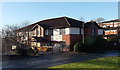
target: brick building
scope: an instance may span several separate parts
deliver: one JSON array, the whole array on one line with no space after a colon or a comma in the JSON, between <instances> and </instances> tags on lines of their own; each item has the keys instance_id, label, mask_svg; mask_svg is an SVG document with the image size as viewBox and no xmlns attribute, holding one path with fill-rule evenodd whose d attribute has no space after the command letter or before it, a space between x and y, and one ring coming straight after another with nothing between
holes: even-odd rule
<instances>
[{"instance_id":1,"label":"brick building","mask_svg":"<svg viewBox=\"0 0 120 70\"><path fill-rule=\"evenodd\" d=\"M87 38L85 37L98 36L102 36L103 34L103 29L101 27L100 28L96 22L92 21L84 23L85 22L74 19L66 17L60 17L58 18L54 18L40 21L28 26L22 28L18 30L15 31L19 32L17 34L18 38L18 42L22 43L27 44L32 47L50 46L62 46L62 50L69 51L73 51L73 45L77 42L81 41L82 43L83 35L86 35L83 37ZM84 24L84 28L83 26Z\"/></svg>"}]
</instances>

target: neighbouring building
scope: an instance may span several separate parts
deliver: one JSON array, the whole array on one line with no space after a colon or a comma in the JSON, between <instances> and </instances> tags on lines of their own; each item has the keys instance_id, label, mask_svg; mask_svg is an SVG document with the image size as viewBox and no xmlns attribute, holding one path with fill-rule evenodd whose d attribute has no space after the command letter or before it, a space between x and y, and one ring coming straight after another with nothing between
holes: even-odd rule
<instances>
[{"instance_id":1,"label":"neighbouring building","mask_svg":"<svg viewBox=\"0 0 120 70\"><path fill-rule=\"evenodd\" d=\"M105 21L101 23L99 23L99 26L104 28L105 29L104 33L105 31L105 37L103 38L107 39L114 38L120 35L120 19L114 19L116 20Z\"/></svg>"},{"instance_id":2,"label":"neighbouring building","mask_svg":"<svg viewBox=\"0 0 120 70\"><path fill-rule=\"evenodd\" d=\"M86 22L84 26L84 34L85 38L96 37L96 36L103 37L104 35L104 29L97 24L96 22L91 20L90 22Z\"/></svg>"},{"instance_id":3,"label":"neighbouring building","mask_svg":"<svg viewBox=\"0 0 120 70\"><path fill-rule=\"evenodd\" d=\"M62 50L65 51L73 51L73 47L75 43L81 41L82 43L83 35L86 35L83 37L87 38L85 37L98 36L103 36L103 29L100 27L99 26L96 22L92 21L84 23L85 22L74 19L66 17L60 17L58 18L54 18L40 21L28 26L22 28L18 30L15 31L17 31L17 35L18 37L17 41L20 43L26 44L32 47L39 47L48 46L52 46L56 47L61 46ZM84 28L83 26L84 24Z\"/></svg>"}]
</instances>

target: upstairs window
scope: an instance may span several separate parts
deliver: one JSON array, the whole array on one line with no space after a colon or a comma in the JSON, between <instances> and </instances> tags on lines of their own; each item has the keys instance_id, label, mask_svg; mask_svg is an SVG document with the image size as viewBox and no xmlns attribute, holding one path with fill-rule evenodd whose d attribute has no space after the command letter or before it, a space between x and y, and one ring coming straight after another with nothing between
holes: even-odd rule
<instances>
[{"instance_id":1,"label":"upstairs window","mask_svg":"<svg viewBox=\"0 0 120 70\"><path fill-rule=\"evenodd\" d=\"M92 36L96 36L96 29L94 27L92 30Z\"/></svg>"},{"instance_id":2,"label":"upstairs window","mask_svg":"<svg viewBox=\"0 0 120 70\"><path fill-rule=\"evenodd\" d=\"M48 35L53 35L53 30L48 30Z\"/></svg>"},{"instance_id":3,"label":"upstairs window","mask_svg":"<svg viewBox=\"0 0 120 70\"><path fill-rule=\"evenodd\" d=\"M45 33L45 35L48 35L48 30L46 30Z\"/></svg>"},{"instance_id":4,"label":"upstairs window","mask_svg":"<svg viewBox=\"0 0 120 70\"><path fill-rule=\"evenodd\" d=\"M60 34L61 35L65 34L65 29L60 29L59 35Z\"/></svg>"},{"instance_id":5,"label":"upstairs window","mask_svg":"<svg viewBox=\"0 0 120 70\"><path fill-rule=\"evenodd\" d=\"M98 35L103 35L103 30L102 29L98 29Z\"/></svg>"},{"instance_id":6,"label":"upstairs window","mask_svg":"<svg viewBox=\"0 0 120 70\"><path fill-rule=\"evenodd\" d=\"M39 31L37 29L36 31L36 35L39 35Z\"/></svg>"},{"instance_id":7,"label":"upstairs window","mask_svg":"<svg viewBox=\"0 0 120 70\"><path fill-rule=\"evenodd\" d=\"M32 30L30 33L29 31L29 36L32 36L33 34Z\"/></svg>"}]
</instances>

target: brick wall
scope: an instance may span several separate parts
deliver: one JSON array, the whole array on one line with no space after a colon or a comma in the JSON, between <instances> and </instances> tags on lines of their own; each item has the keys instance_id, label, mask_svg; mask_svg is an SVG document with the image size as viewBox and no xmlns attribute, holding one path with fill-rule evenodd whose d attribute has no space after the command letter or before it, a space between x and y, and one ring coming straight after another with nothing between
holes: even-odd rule
<instances>
[{"instance_id":1,"label":"brick wall","mask_svg":"<svg viewBox=\"0 0 120 70\"><path fill-rule=\"evenodd\" d=\"M67 42L65 43L68 45L70 45L70 35L62 35L62 40Z\"/></svg>"},{"instance_id":2,"label":"brick wall","mask_svg":"<svg viewBox=\"0 0 120 70\"><path fill-rule=\"evenodd\" d=\"M51 36L49 35L45 35L44 38L50 41L51 40Z\"/></svg>"},{"instance_id":3,"label":"brick wall","mask_svg":"<svg viewBox=\"0 0 120 70\"><path fill-rule=\"evenodd\" d=\"M93 24L91 25L87 28L85 28L85 38L89 38L93 36L92 35L93 31L91 30L95 29L95 36L98 36L98 26L97 28L95 24Z\"/></svg>"},{"instance_id":4,"label":"brick wall","mask_svg":"<svg viewBox=\"0 0 120 70\"><path fill-rule=\"evenodd\" d=\"M82 40L82 35L70 35L70 51L73 51L74 49L74 44L78 42L81 42Z\"/></svg>"},{"instance_id":5,"label":"brick wall","mask_svg":"<svg viewBox=\"0 0 120 70\"><path fill-rule=\"evenodd\" d=\"M73 51L74 47L75 42L76 43L81 41L79 40L82 40L82 35L63 35L62 38L63 42L64 40L68 46L70 51Z\"/></svg>"}]
</instances>

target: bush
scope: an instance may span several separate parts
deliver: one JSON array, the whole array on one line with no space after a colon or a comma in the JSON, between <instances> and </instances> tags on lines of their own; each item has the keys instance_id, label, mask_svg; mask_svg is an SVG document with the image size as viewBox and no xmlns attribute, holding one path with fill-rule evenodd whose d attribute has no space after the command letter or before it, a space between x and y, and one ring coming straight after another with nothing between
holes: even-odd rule
<instances>
[{"instance_id":1,"label":"bush","mask_svg":"<svg viewBox=\"0 0 120 70\"><path fill-rule=\"evenodd\" d=\"M120 40L120 36L116 37L110 37L112 38L108 39L107 48L109 50L120 50L120 46L119 48L120 44L119 42Z\"/></svg>"},{"instance_id":2,"label":"bush","mask_svg":"<svg viewBox=\"0 0 120 70\"><path fill-rule=\"evenodd\" d=\"M93 38L85 39L85 47L87 48L83 49L87 52L95 52L102 51L106 50L107 47L106 46L107 41L104 39L100 37L95 37Z\"/></svg>"},{"instance_id":3,"label":"bush","mask_svg":"<svg viewBox=\"0 0 120 70\"><path fill-rule=\"evenodd\" d=\"M80 52L81 50L81 46L82 48L83 44L79 42L77 42L74 46L74 52Z\"/></svg>"},{"instance_id":4,"label":"bush","mask_svg":"<svg viewBox=\"0 0 120 70\"><path fill-rule=\"evenodd\" d=\"M24 56L28 56L35 55L39 52L36 52L36 50L34 50L30 47L26 45L24 46L19 46L16 50L17 54Z\"/></svg>"},{"instance_id":5,"label":"bush","mask_svg":"<svg viewBox=\"0 0 120 70\"><path fill-rule=\"evenodd\" d=\"M87 38L85 39L85 43L84 44L79 42L77 42L74 46L74 51L77 52L94 52L103 51L107 49L106 45L107 41L104 39L100 37L94 37L92 38Z\"/></svg>"}]
</instances>

